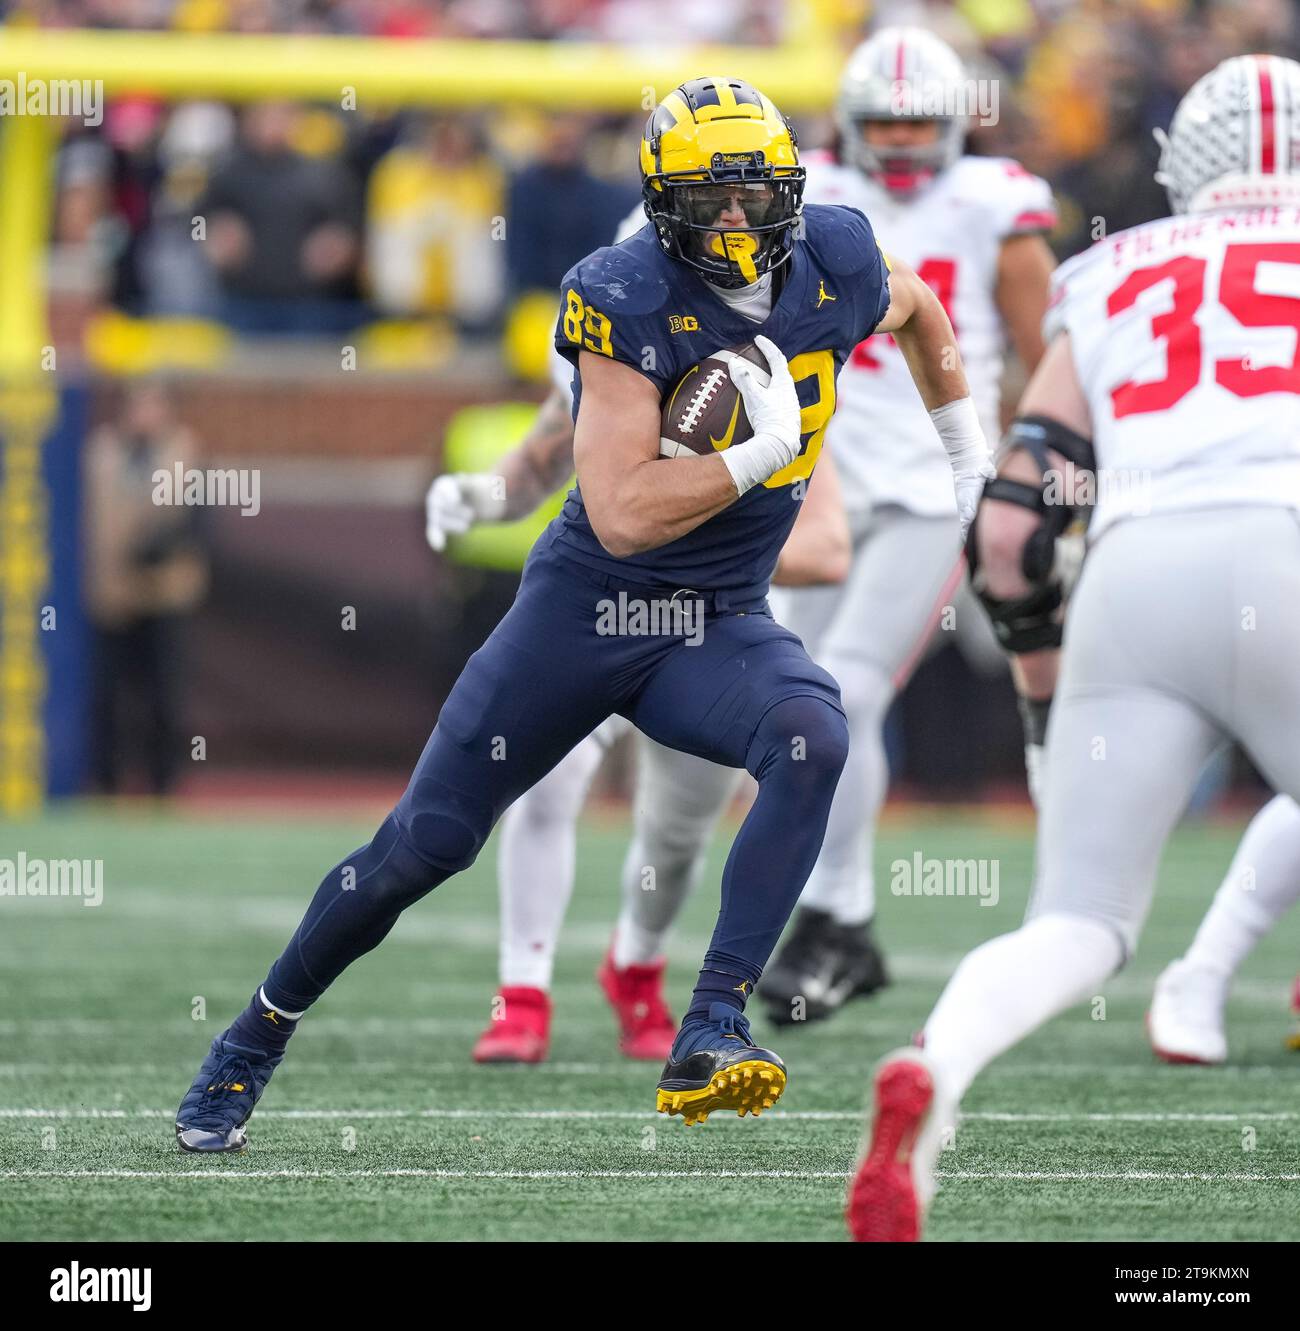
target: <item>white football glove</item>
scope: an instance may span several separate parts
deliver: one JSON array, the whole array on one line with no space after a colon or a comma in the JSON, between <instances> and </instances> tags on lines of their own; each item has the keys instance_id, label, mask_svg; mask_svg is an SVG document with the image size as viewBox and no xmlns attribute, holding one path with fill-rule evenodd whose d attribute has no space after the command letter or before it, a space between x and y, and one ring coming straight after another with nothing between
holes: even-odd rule
<instances>
[{"instance_id":1,"label":"white football glove","mask_svg":"<svg viewBox=\"0 0 1300 1331\"><path fill-rule=\"evenodd\" d=\"M956 501L962 537L964 538L976 514L986 481L996 476L996 469L991 460L986 460L973 469L955 470L953 476Z\"/></svg>"},{"instance_id":2,"label":"white football glove","mask_svg":"<svg viewBox=\"0 0 1300 1331\"><path fill-rule=\"evenodd\" d=\"M500 521L504 517L506 506L503 478L494 474L478 473L452 473L437 477L428 490L426 497L426 539L432 549L439 552L445 548L448 536L462 534L478 523Z\"/></svg>"},{"instance_id":3,"label":"white football glove","mask_svg":"<svg viewBox=\"0 0 1300 1331\"><path fill-rule=\"evenodd\" d=\"M977 412L970 397L963 397L928 412L946 450L953 472L956 501L963 539L975 515L985 481L994 477L996 472Z\"/></svg>"},{"instance_id":4,"label":"white football glove","mask_svg":"<svg viewBox=\"0 0 1300 1331\"><path fill-rule=\"evenodd\" d=\"M758 380L759 368L743 357L734 358L730 367L731 377L744 402L747 417L754 434L768 434L786 443L793 451L790 460L796 455L800 446L800 407L794 382L790 374L786 357L770 339L760 335L755 338L754 344L767 360L769 381L764 385Z\"/></svg>"},{"instance_id":5,"label":"white football glove","mask_svg":"<svg viewBox=\"0 0 1300 1331\"><path fill-rule=\"evenodd\" d=\"M801 451L801 409L786 357L771 340L761 335L755 338L755 345L767 360L768 380L765 385L760 379L761 369L742 357L736 357L730 364L731 378L741 396L753 434L751 438L722 451L720 455L728 467L739 494L764 481L794 461Z\"/></svg>"}]
</instances>

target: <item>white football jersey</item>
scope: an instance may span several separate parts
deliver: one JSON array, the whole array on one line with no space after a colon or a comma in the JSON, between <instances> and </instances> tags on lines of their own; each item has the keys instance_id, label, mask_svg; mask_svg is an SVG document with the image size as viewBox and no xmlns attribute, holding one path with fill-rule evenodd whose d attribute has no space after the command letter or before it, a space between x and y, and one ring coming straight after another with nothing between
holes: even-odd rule
<instances>
[{"instance_id":1,"label":"white football jersey","mask_svg":"<svg viewBox=\"0 0 1300 1331\"><path fill-rule=\"evenodd\" d=\"M1300 208L1274 206L1183 215L1151 222L1105 239L1058 268L1044 328L1048 337L1068 331L1078 378L1091 410L1099 476L1090 539L1119 519L1157 512L1241 504L1264 504L1300 508Z\"/></svg>"},{"instance_id":2,"label":"white football jersey","mask_svg":"<svg viewBox=\"0 0 1300 1331\"><path fill-rule=\"evenodd\" d=\"M938 295L953 324L976 408L991 447L1000 435L999 405L1004 348L1003 324L994 298L1001 243L1012 235L1050 230L1056 221L1050 186L1009 159L963 156L911 200L898 200L865 174L820 152L803 157L808 175L805 197L808 202L849 204L866 214L884 251L910 264ZM926 517L956 513L951 467L893 336L875 333L857 347L839 376L837 409L828 429L827 442L834 452L849 512L893 502Z\"/></svg>"}]
</instances>

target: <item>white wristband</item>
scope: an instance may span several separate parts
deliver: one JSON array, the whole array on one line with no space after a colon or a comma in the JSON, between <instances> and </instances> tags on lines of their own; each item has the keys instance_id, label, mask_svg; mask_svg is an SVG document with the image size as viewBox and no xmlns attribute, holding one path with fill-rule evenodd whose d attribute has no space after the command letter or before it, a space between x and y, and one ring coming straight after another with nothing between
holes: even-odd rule
<instances>
[{"instance_id":1,"label":"white wristband","mask_svg":"<svg viewBox=\"0 0 1300 1331\"><path fill-rule=\"evenodd\" d=\"M967 395L928 412L946 450L954 472L975 470L992 458L972 399Z\"/></svg>"},{"instance_id":2,"label":"white wristband","mask_svg":"<svg viewBox=\"0 0 1300 1331\"><path fill-rule=\"evenodd\" d=\"M733 445L721 452L720 456L730 472L738 494L743 495L755 485L765 481L778 471L787 466L798 456L802 442L796 440L792 449L790 444L770 434L757 434L742 443Z\"/></svg>"}]
</instances>

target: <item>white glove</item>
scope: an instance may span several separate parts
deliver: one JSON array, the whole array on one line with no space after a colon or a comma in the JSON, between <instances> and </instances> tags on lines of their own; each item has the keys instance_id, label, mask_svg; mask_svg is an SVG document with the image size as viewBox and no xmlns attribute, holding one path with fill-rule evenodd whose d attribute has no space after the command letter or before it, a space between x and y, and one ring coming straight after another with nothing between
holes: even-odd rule
<instances>
[{"instance_id":1,"label":"white glove","mask_svg":"<svg viewBox=\"0 0 1300 1331\"><path fill-rule=\"evenodd\" d=\"M448 535L462 534L478 523L500 521L505 516L506 502L503 478L494 474L474 473L453 473L437 477L426 494L426 539L432 549L441 552L445 547Z\"/></svg>"},{"instance_id":2,"label":"white glove","mask_svg":"<svg viewBox=\"0 0 1300 1331\"><path fill-rule=\"evenodd\" d=\"M964 397L945 404L929 413L947 453L953 471L956 500L963 539L974 518L985 481L994 477L996 472L978 415L970 398Z\"/></svg>"},{"instance_id":3,"label":"white glove","mask_svg":"<svg viewBox=\"0 0 1300 1331\"><path fill-rule=\"evenodd\" d=\"M733 358L730 365L731 378L741 396L753 434L751 438L724 450L720 455L728 467L739 494L762 482L794 461L801 451L801 409L786 357L770 339L758 335L754 344L767 360L768 374L764 383L761 369L742 357Z\"/></svg>"},{"instance_id":4,"label":"white glove","mask_svg":"<svg viewBox=\"0 0 1300 1331\"><path fill-rule=\"evenodd\" d=\"M955 471L953 477L961 534L964 538L976 514L986 481L996 476L996 469L991 460L987 460L972 470Z\"/></svg>"}]
</instances>

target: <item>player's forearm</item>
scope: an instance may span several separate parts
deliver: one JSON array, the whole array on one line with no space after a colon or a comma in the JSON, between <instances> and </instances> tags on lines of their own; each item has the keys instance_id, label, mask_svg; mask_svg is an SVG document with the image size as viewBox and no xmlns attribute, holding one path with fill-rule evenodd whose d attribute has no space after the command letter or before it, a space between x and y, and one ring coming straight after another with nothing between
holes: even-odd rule
<instances>
[{"instance_id":1,"label":"player's forearm","mask_svg":"<svg viewBox=\"0 0 1300 1331\"><path fill-rule=\"evenodd\" d=\"M500 460L495 473L504 483L505 503L498 520L505 522L515 521L528 515L542 502L548 492L543 486L539 477L526 458L516 451Z\"/></svg>"},{"instance_id":2,"label":"player's forearm","mask_svg":"<svg viewBox=\"0 0 1300 1331\"><path fill-rule=\"evenodd\" d=\"M611 555L621 558L656 549L681 537L733 503L739 497L729 472L719 455L642 461L624 470L616 480L604 503L593 505L591 496L583 491L596 536Z\"/></svg>"},{"instance_id":3,"label":"player's forearm","mask_svg":"<svg viewBox=\"0 0 1300 1331\"><path fill-rule=\"evenodd\" d=\"M893 333L926 409L931 411L969 395L969 389L951 324L939 300L926 288L909 318Z\"/></svg>"},{"instance_id":4,"label":"player's forearm","mask_svg":"<svg viewBox=\"0 0 1300 1331\"><path fill-rule=\"evenodd\" d=\"M986 479L992 475L992 458L969 389L950 321L934 292L909 268L896 262L891 273L891 303L878 328L893 332L952 467L959 528L964 535L972 520Z\"/></svg>"},{"instance_id":5,"label":"player's forearm","mask_svg":"<svg viewBox=\"0 0 1300 1331\"><path fill-rule=\"evenodd\" d=\"M585 390L575 432L574 453L583 500L597 540L617 559L655 550L685 535L794 462L801 449L801 407L785 357L771 341L758 334L754 345L768 365L766 382L759 382L754 364L738 356L729 363L730 377L746 408L754 434L720 452L662 459L662 411L654 384L633 370L583 351L579 364Z\"/></svg>"},{"instance_id":6,"label":"player's forearm","mask_svg":"<svg viewBox=\"0 0 1300 1331\"><path fill-rule=\"evenodd\" d=\"M568 410L559 394L554 394L543 404L536 421L520 445L500 461L496 472L504 479L506 500L502 521L516 520L531 513L568 478L573 469L573 424Z\"/></svg>"}]
</instances>

